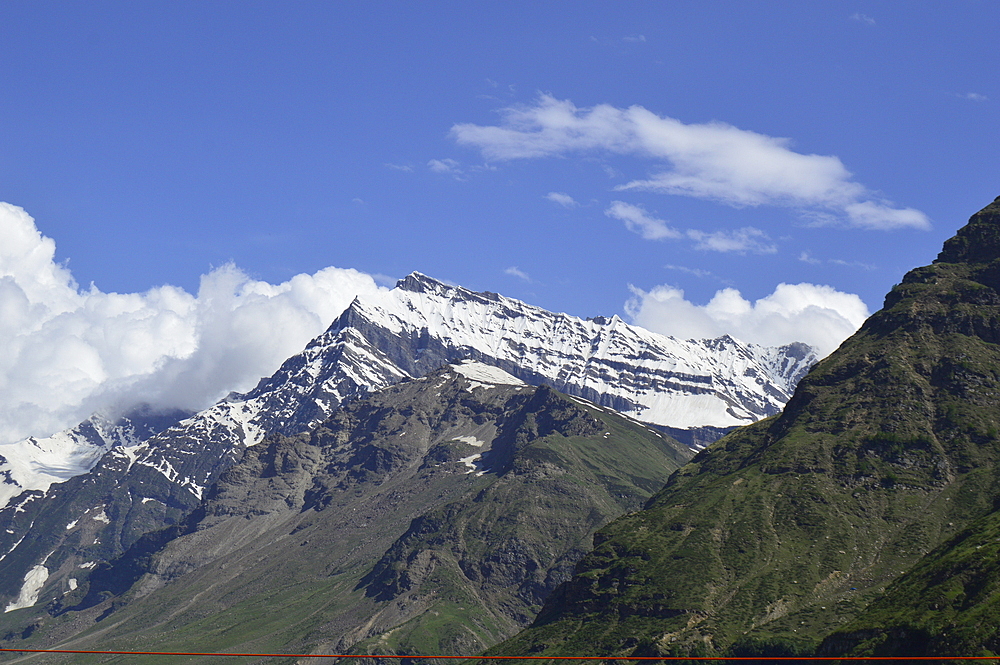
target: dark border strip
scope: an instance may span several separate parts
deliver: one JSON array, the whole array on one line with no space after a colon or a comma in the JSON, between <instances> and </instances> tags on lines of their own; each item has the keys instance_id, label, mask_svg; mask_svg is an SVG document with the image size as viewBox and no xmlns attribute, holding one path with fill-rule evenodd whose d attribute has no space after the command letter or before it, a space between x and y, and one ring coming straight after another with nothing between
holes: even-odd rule
<instances>
[{"instance_id":1,"label":"dark border strip","mask_svg":"<svg viewBox=\"0 0 1000 665\"><path fill-rule=\"evenodd\" d=\"M895 656L829 657L769 657L753 656L749 657L639 656L482 656L428 655L347 654L244 653L221 653L126 651L71 650L47 649L24 649L0 648L0 653L10 652L27 653L117 655L171 656L263 657L306 658L324 658L423 659L472 660L562 660L595 661L751 661L759 662L778 661L837 661L850 662L873 661L953 661L1000 660L1000 656Z\"/></svg>"}]
</instances>

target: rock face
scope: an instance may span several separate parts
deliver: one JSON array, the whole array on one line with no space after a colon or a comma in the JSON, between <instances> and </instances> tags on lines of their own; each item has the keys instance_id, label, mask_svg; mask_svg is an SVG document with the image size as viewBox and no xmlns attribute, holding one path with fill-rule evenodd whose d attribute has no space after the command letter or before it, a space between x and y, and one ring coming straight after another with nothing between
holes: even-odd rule
<instances>
[{"instance_id":1,"label":"rock face","mask_svg":"<svg viewBox=\"0 0 1000 665\"><path fill-rule=\"evenodd\" d=\"M408 378L420 377L448 363L471 359L495 366L530 384L548 383L556 389L626 413L680 435L690 444L711 440L732 425L744 424L777 411L816 356L802 343L774 349L744 344L730 338L680 341L627 325L617 318L588 321L549 312L493 293L476 293L414 273L371 302L354 301L332 326L250 392L228 398L152 436L147 435L113 446L109 438L59 449L81 451L78 460L61 464L68 479L50 486L51 479L32 485L22 474L17 493L0 512L0 603L17 602L27 575L41 566L48 572L47 585L67 589L76 564L117 558L147 532L176 523L198 506L208 488L250 448L271 434L293 435L310 430L351 400ZM25 448L33 457L20 465L40 463L35 445Z\"/></svg>"},{"instance_id":2,"label":"rock face","mask_svg":"<svg viewBox=\"0 0 1000 665\"><path fill-rule=\"evenodd\" d=\"M221 475L196 509L173 527L139 536L119 558L90 568L82 559L74 564L72 589L42 580L38 605L7 613L0 621L8 646L51 645L73 639L74 648L166 650L235 651L430 653L478 651L527 625L550 590L568 578L598 525L640 506L694 451L646 425L544 386L535 388L494 367L469 361L371 393L342 407L309 433L269 436ZM88 529L92 519L69 527L70 532Z\"/></svg>"},{"instance_id":3,"label":"rock face","mask_svg":"<svg viewBox=\"0 0 1000 665\"><path fill-rule=\"evenodd\" d=\"M1000 499L1000 205L1000 199L976 215L946 246L934 265L913 270L886 297L885 306L836 352L818 364L801 382L782 414L734 432L698 454L638 513L619 519L595 535L595 549L582 560L573 579L554 592L529 630L495 648L494 653L545 655L579 653L653 655L809 655L830 632L840 631L823 646L825 654L899 646L901 634L946 646L944 623L919 612L948 598L949 613L964 612L968 621L987 606L970 589L931 572L952 574L968 560L966 580L976 579L985 560L962 559L989 528ZM966 654L992 648L993 628L966 645ZM894 623L891 598L896 598L899 622ZM921 563L923 557L943 544L945 548Z\"/></svg>"}]
</instances>

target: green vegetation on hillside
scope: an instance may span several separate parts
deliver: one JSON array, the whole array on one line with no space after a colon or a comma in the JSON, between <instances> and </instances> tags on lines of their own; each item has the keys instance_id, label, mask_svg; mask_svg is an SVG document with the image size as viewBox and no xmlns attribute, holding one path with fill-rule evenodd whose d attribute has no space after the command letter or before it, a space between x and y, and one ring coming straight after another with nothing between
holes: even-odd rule
<instances>
[{"instance_id":1,"label":"green vegetation on hillside","mask_svg":"<svg viewBox=\"0 0 1000 665\"><path fill-rule=\"evenodd\" d=\"M582 560L573 579L555 591L529 629L490 650L489 654L712 655L801 655L813 653L825 635L844 629L925 555L994 510L1000 498L1000 199L971 219L933 265L911 271L886 297L885 307L803 380L782 414L734 432L693 458L640 513L622 517L595 534L595 549ZM891 603L882 614L866 616L864 626L887 625ZM917 581L907 599L923 594Z\"/></svg>"}]
</instances>

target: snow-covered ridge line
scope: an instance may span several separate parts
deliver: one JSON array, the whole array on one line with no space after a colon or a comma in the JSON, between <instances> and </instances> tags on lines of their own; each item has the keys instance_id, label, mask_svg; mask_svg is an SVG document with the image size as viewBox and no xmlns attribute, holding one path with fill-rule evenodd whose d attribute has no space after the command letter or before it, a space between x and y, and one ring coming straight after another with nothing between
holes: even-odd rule
<instances>
[{"instance_id":1,"label":"snow-covered ridge line","mask_svg":"<svg viewBox=\"0 0 1000 665\"><path fill-rule=\"evenodd\" d=\"M339 405L359 395L466 360L477 361L481 377L466 376L473 384L542 383L644 422L681 429L706 426L723 428L749 423L781 410L799 379L817 359L810 348L800 343L777 348L746 344L727 336L709 340L679 340L629 325L619 317L586 319L551 312L490 292L478 293L412 273L392 289L355 302L324 332L248 393L232 396L150 438L78 437L69 443L52 436L49 460L41 452L45 446L22 450L2 447L0 454L16 460L0 466L0 478L13 477L14 482L0 485L0 506L24 489L47 489L50 484L89 471L103 454L115 447L127 473L134 468L153 469L197 498L238 450L257 444L270 433L295 434L324 421Z\"/></svg>"}]
</instances>

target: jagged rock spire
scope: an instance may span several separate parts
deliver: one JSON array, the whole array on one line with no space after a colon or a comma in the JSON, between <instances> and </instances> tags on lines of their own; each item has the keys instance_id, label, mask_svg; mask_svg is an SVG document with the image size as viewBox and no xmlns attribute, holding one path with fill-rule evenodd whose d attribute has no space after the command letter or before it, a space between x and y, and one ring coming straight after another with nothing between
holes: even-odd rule
<instances>
[{"instance_id":1,"label":"jagged rock spire","mask_svg":"<svg viewBox=\"0 0 1000 665\"><path fill-rule=\"evenodd\" d=\"M954 236L946 241L935 263L988 263L1000 257L1000 197L997 197L993 202L972 216L966 226L962 227Z\"/></svg>"}]
</instances>

